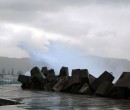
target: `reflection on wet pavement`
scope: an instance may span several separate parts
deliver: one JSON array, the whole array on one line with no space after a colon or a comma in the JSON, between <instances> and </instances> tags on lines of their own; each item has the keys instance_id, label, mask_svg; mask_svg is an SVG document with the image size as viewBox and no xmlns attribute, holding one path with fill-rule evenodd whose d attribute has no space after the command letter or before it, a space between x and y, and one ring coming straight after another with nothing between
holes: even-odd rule
<instances>
[{"instance_id":1,"label":"reflection on wet pavement","mask_svg":"<svg viewBox=\"0 0 130 110\"><path fill-rule=\"evenodd\" d=\"M25 90L21 90L20 85L12 85L10 86L0 86L0 97L3 98L8 98L16 100L21 102L23 104L18 105L8 106L2 106L1 105L0 110L37 110L129 110L130 108L130 100L115 100L107 98L91 97L93 96L84 95L80 95L63 93L51 92L41 91L33 90L35 91Z\"/></svg>"}]
</instances>

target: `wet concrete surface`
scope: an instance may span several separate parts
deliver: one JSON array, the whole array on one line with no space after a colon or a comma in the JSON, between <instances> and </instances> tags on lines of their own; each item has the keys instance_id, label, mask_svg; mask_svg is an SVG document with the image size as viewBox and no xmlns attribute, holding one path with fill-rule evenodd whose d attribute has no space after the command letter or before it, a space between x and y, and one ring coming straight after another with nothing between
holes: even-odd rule
<instances>
[{"instance_id":1,"label":"wet concrete surface","mask_svg":"<svg viewBox=\"0 0 130 110\"><path fill-rule=\"evenodd\" d=\"M85 95L69 94L65 93L51 92L35 90L31 91L32 90L22 90L20 86L21 85L3 85L5 86L0 86L0 97L3 98L13 99L14 100L19 101L23 104L16 105L2 106L0 106L0 110L130 110L130 100L116 100L114 99L97 97Z\"/></svg>"}]
</instances>

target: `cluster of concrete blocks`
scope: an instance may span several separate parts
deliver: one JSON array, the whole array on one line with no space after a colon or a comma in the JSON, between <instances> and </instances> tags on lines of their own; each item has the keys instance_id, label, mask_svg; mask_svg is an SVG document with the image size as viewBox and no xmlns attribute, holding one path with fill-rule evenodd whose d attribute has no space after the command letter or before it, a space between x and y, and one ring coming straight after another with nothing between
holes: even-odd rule
<instances>
[{"instance_id":1,"label":"cluster of concrete blocks","mask_svg":"<svg viewBox=\"0 0 130 110\"><path fill-rule=\"evenodd\" d=\"M69 72L68 67L62 67L60 70L60 71L59 75L56 75L54 69L47 70L49 69L46 67L42 67L41 71L38 67L35 67L30 71L31 75L32 76L20 75L19 74L18 81L22 83L22 89L36 89L48 91L63 92L73 93L77 94L96 95L104 97L108 97L122 99L129 99L130 95L130 72L123 72L122 74L115 84L112 83L114 79L114 78L113 74L106 71L104 72L97 78L90 74L89 73L87 69L74 69L72 70L72 74L73 75L69 76Z\"/></svg>"}]
</instances>

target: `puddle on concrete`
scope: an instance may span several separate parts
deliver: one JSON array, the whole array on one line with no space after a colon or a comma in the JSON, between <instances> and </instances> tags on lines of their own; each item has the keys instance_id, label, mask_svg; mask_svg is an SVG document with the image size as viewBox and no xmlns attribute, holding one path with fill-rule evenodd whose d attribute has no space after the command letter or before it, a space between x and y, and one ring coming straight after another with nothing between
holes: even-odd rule
<instances>
[{"instance_id":1,"label":"puddle on concrete","mask_svg":"<svg viewBox=\"0 0 130 110\"><path fill-rule=\"evenodd\" d=\"M3 98L7 98L19 101L23 104L18 105L4 106L0 106L0 110L106 110L104 109L111 110L130 110L130 100L115 100L107 98L94 97L85 95L80 95L63 93L51 92L42 91L38 91L34 90L35 91L26 90L22 90L20 87L20 85L7 85L3 86L0 86L0 97Z\"/></svg>"}]
</instances>

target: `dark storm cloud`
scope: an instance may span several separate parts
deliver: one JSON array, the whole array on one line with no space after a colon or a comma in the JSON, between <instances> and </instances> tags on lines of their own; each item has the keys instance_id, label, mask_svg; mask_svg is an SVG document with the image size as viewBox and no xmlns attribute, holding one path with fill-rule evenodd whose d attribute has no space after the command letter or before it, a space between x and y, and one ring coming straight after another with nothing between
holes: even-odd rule
<instances>
[{"instance_id":1,"label":"dark storm cloud","mask_svg":"<svg viewBox=\"0 0 130 110\"><path fill-rule=\"evenodd\" d=\"M58 13L56 12L61 11L68 8L69 7L86 7L90 5L91 4L99 4L103 5L105 4L107 5L112 4L116 5L120 4L121 5L125 5L125 6L129 4L130 2L129 0L27 0L20 0L22 1L14 0L0 0L0 20L16 22L18 21L23 22L32 22L33 20L35 21L38 16L40 18L41 15L43 15L43 17L47 17L43 14L50 13Z\"/></svg>"},{"instance_id":2,"label":"dark storm cloud","mask_svg":"<svg viewBox=\"0 0 130 110\"><path fill-rule=\"evenodd\" d=\"M42 11L55 11L59 9L61 9L67 6L71 6L69 7L76 6L83 6L91 4L113 4L117 5L120 4L124 5L122 4L126 5L130 3L130 1L128 0L24 0L20 1L16 0L0 0L0 9L3 10L7 10L22 11L37 11L35 10L39 11L37 10Z\"/></svg>"}]
</instances>

